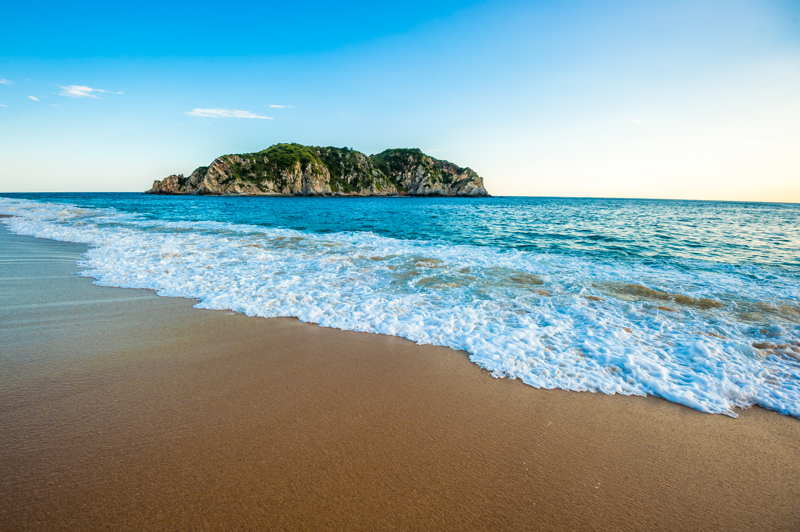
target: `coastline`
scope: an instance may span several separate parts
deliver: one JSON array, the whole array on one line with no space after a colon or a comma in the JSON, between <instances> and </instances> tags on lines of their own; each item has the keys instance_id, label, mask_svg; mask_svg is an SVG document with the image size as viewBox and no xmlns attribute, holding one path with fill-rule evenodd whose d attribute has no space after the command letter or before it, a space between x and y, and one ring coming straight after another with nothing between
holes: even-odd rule
<instances>
[{"instance_id":1,"label":"coastline","mask_svg":"<svg viewBox=\"0 0 800 532\"><path fill-rule=\"evenodd\" d=\"M419 345L394 337L328 329L286 318L266 319L193 308L190 300L160 297L147 290L99 287L76 275L76 261L86 246L13 235L0 224L0 329L4 345L0 375L0 528L123 528L127 529L257 527L291 528L610 529L798 529L800 518L800 421L758 408L746 409L738 419L701 413L659 399L533 389L517 381L494 379L453 349Z\"/></svg>"}]
</instances>

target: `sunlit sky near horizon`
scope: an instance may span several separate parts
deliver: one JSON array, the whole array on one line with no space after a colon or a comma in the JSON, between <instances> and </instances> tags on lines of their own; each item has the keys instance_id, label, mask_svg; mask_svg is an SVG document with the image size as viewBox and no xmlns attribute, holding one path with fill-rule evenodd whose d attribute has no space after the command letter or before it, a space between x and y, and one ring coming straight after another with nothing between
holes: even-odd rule
<instances>
[{"instance_id":1,"label":"sunlit sky near horizon","mask_svg":"<svg viewBox=\"0 0 800 532\"><path fill-rule=\"evenodd\" d=\"M142 191L156 179L175 172L187 173L223 153L256 151L277 142L348 146L371 154L388 147L414 147L479 171L492 194L707 199L800 202L800 0L553 1L412 1L404 2L267 2L187 3L29 2L6 5L0 48L0 191Z\"/></svg>"}]
</instances>

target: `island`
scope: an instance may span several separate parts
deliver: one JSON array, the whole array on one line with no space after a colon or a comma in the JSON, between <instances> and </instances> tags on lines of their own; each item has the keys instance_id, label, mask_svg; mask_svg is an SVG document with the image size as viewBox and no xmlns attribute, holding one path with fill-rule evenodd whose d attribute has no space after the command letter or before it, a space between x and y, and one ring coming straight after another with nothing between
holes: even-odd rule
<instances>
[{"instance_id":1,"label":"island","mask_svg":"<svg viewBox=\"0 0 800 532\"><path fill-rule=\"evenodd\" d=\"M472 169L434 158L417 149L388 149L371 156L349 148L307 146L294 143L279 143L255 153L234 154L219 156L208 166L199 167L187 177L181 174L174 174L154 182L148 194L307 196L488 196L481 177Z\"/></svg>"}]
</instances>

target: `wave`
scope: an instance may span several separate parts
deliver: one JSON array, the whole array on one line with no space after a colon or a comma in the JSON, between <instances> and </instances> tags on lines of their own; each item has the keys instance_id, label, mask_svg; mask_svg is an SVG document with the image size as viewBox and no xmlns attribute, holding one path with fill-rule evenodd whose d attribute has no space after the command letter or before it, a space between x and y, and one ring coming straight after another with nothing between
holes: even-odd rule
<instances>
[{"instance_id":1,"label":"wave","mask_svg":"<svg viewBox=\"0 0 800 532\"><path fill-rule=\"evenodd\" d=\"M800 418L800 290L795 280L755 266L719 264L697 269L670 263L618 261L428 241L392 239L367 232L315 233L214 221L165 221L109 209L90 209L67 205L0 197L0 213L15 215L2 220L14 233L87 244L91 247L80 262L81 272L101 285L153 289L160 295L196 298L200 308L231 310L255 317L290 316L327 327L400 336L419 343L446 346L467 352L470 359L497 377L516 378L533 387L661 397L702 411L736 416L735 410L755 404Z\"/></svg>"}]
</instances>

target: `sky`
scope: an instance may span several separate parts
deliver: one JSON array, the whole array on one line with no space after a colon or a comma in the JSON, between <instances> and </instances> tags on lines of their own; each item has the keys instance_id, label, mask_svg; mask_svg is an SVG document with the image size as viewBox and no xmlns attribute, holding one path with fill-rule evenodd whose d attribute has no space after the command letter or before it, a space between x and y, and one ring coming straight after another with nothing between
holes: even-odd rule
<instances>
[{"instance_id":1,"label":"sky","mask_svg":"<svg viewBox=\"0 0 800 532\"><path fill-rule=\"evenodd\" d=\"M800 0L684 0L462 1L348 2L122 2L45 2L33 0L6 5L0 41L0 191L143 191L156 179L172 173L187 173L222 154L257 151L277 142L348 146L371 154L392 147L413 147L478 171L493 195L634 197L800 202Z\"/></svg>"}]
</instances>

